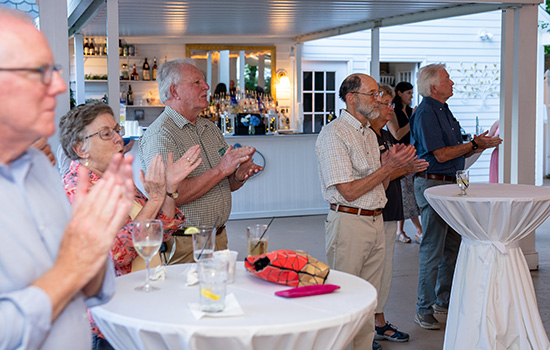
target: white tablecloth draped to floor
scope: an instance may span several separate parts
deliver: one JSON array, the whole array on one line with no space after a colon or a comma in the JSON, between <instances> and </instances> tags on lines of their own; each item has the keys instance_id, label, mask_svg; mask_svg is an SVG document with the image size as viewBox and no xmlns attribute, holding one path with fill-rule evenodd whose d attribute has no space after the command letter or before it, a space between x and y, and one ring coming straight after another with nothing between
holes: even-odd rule
<instances>
[{"instance_id":1,"label":"white tablecloth draped to floor","mask_svg":"<svg viewBox=\"0 0 550 350\"><path fill-rule=\"evenodd\" d=\"M539 227L550 215L550 188L546 188L527 185L495 184L471 184L468 190L468 196L457 196L461 192L456 185L446 185L429 188L424 192L427 200L443 219L463 237L454 276L445 335L444 349L550 349L550 344L541 320L531 277L525 258L519 246L518 241Z\"/></svg>"}]
</instances>

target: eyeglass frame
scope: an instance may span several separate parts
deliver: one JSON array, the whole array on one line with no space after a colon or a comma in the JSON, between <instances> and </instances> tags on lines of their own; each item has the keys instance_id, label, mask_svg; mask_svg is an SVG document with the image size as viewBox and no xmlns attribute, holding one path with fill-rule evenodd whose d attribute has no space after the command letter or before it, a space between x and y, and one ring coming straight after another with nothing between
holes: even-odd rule
<instances>
[{"instance_id":1,"label":"eyeglass frame","mask_svg":"<svg viewBox=\"0 0 550 350\"><path fill-rule=\"evenodd\" d=\"M395 103L382 103L382 102L378 104L383 105L387 107L388 108L395 108Z\"/></svg>"},{"instance_id":2,"label":"eyeglass frame","mask_svg":"<svg viewBox=\"0 0 550 350\"><path fill-rule=\"evenodd\" d=\"M83 139L84 141L94 136L99 135L100 139L107 141L109 141L113 139L115 134L116 133L122 136L125 134L125 127L118 124L113 128L111 128L107 126L105 126L101 128L96 132L92 134L87 136ZM112 137L107 138L103 137L102 136L101 132L105 130L109 130L113 132L111 136Z\"/></svg>"},{"instance_id":3,"label":"eyeglass frame","mask_svg":"<svg viewBox=\"0 0 550 350\"><path fill-rule=\"evenodd\" d=\"M13 71L11 72L20 71L25 71L39 73L41 78L41 82L45 85L50 85L52 81L53 73L54 71L60 74L62 73L62 67L58 63L53 65L43 65L37 68L0 68L0 71Z\"/></svg>"},{"instance_id":4,"label":"eyeglass frame","mask_svg":"<svg viewBox=\"0 0 550 350\"><path fill-rule=\"evenodd\" d=\"M364 95L374 97L375 99L377 95L380 99L382 97L383 93L383 91L381 91L370 93L364 93L357 91L353 91L349 93Z\"/></svg>"}]
</instances>

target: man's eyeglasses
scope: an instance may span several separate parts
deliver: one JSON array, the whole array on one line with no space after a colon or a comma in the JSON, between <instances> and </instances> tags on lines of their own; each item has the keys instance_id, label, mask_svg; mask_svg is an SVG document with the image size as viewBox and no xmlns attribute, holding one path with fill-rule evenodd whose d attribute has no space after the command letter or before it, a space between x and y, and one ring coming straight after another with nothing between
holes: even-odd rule
<instances>
[{"instance_id":1,"label":"man's eyeglasses","mask_svg":"<svg viewBox=\"0 0 550 350\"><path fill-rule=\"evenodd\" d=\"M351 93L363 95L370 96L374 97L374 98L378 96L379 97L381 98L383 94L383 92L382 91L378 92L368 93L364 93L356 91L353 91L349 93Z\"/></svg>"},{"instance_id":2,"label":"man's eyeglasses","mask_svg":"<svg viewBox=\"0 0 550 350\"><path fill-rule=\"evenodd\" d=\"M124 127L121 126L117 124L118 125L113 128L107 127L108 126L103 127L97 132L87 136L83 139L86 140L94 136L99 135L99 137L103 140L108 141L112 139L114 137L115 133L117 133L122 136L126 133L125 132Z\"/></svg>"},{"instance_id":3,"label":"man's eyeglasses","mask_svg":"<svg viewBox=\"0 0 550 350\"><path fill-rule=\"evenodd\" d=\"M40 67L36 68L0 68L0 71L26 71L39 73L41 77L41 82L46 85L48 85L51 83L54 71L61 74L62 70L61 66L57 64L53 65L44 65Z\"/></svg>"}]
</instances>

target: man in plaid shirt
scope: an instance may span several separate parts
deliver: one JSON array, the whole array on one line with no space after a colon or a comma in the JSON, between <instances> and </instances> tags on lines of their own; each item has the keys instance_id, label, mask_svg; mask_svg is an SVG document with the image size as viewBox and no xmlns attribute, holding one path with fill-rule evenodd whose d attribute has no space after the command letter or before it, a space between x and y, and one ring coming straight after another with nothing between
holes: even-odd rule
<instances>
[{"instance_id":1,"label":"man in plaid shirt","mask_svg":"<svg viewBox=\"0 0 550 350\"><path fill-rule=\"evenodd\" d=\"M325 225L327 260L331 268L353 274L368 281L378 290L383 271L385 238L382 215L382 210L386 203L385 188L389 183L390 173L416 159L414 147L397 144L384 153L381 160L376 134L369 127L369 119L376 119L379 114L380 95L378 85L372 77L364 74L352 74L345 79L340 88L339 96L346 104L346 109L341 111L340 117L324 127L317 140L316 146L322 190L325 200L331 204ZM380 348L374 341L374 313L352 342L352 349L367 349L373 344L374 348Z\"/></svg>"},{"instance_id":2,"label":"man in plaid shirt","mask_svg":"<svg viewBox=\"0 0 550 350\"><path fill-rule=\"evenodd\" d=\"M217 226L216 249L227 249L227 235L225 231L225 224L231 212L231 192L241 188L248 178L264 169L253 163L251 158L256 149L247 146L234 149L228 146L219 128L207 119L198 117L202 110L208 106L207 94L209 87L200 71L190 59L176 59L165 63L159 68L158 79L160 100L167 106L162 114L151 124L140 140L139 149L143 168L146 169L154 154L161 154L166 162L168 153L172 153L176 161L193 145L200 145L202 162L187 178L182 181L175 192L166 194L175 198L177 207L186 215L188 226L204 225ZM175 239L177 241L175 255L170 259L170 263L192 262L190 236L177 236L168 242L167 252L171 251Z\"/></svg>"}]
</instances>

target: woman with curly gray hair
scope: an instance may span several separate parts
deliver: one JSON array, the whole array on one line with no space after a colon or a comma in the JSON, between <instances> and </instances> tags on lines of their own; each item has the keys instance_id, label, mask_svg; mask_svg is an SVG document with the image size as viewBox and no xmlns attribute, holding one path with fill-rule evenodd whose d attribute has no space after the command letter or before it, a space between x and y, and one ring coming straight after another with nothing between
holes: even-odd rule
<instances>
[{"instance_id":1,"label":"woman with curly gray hair","mask_svg":"<svg viewBox=\"0 0 550 350\"><path fill-rule=\"evenodd\" d=\"M198 145L189 149L181 159L174 163L171 153L165 166L160 155L156 155L151 162L146 172L140 171L140 177L148 196L148 198L134 186L134 202L126 224L119 232L111 248L111 258L114 263L117 276L142 268L142 263L133 245L131 233L127 225L133 221L145 219L158 219L162 221L164 230L163 241L168 240L173 233L178 230L185 219L183 215L175 206L177 184L182 180L202 162L199 157L200 151ZM101 102L92 102L74 108L60 119L60 138L63 150L72 161L69 170L63 177L66 192L71 203L74 201L77 181L89 181L91 187L103 176L112 157L117 153L123 153L123 128L116 122L111 108ZM101 334L89 315L94 335L94 349L100 348L104 349L110 346ZM88 168L88 179L77 179L80 167ZM159 256L154 256L153 261L160 262Z\"/></svg>"}]
</instances>

